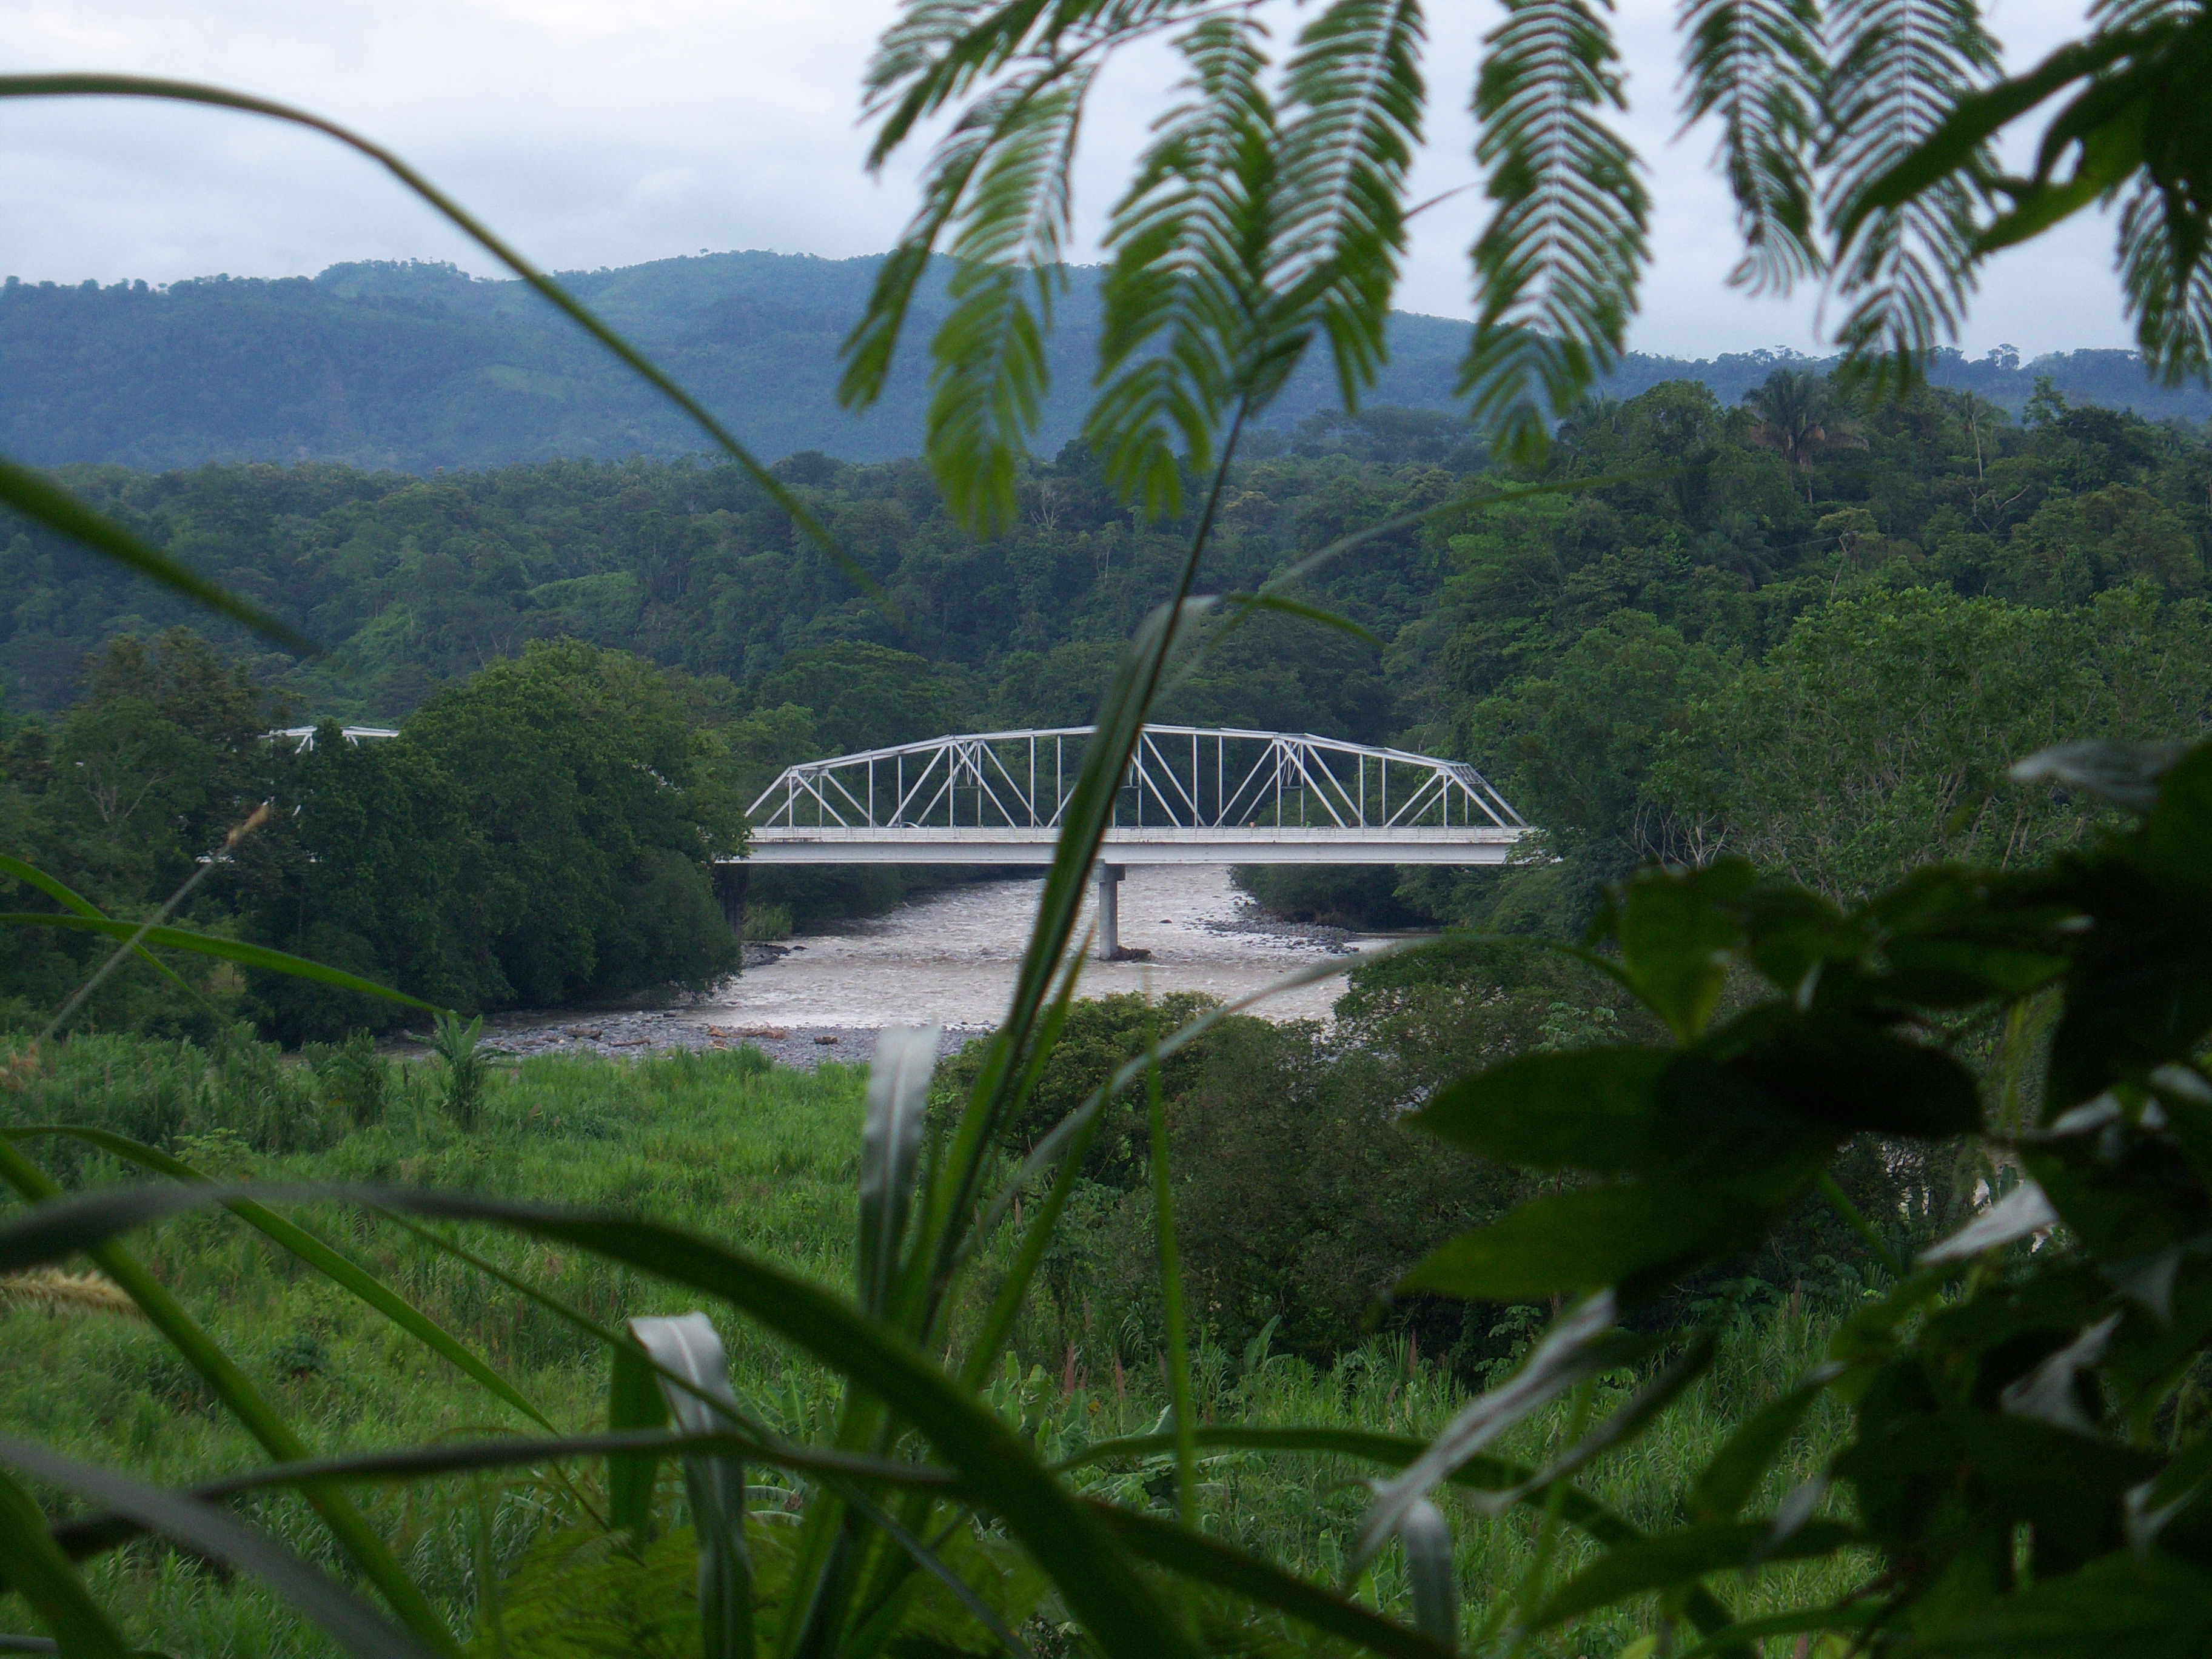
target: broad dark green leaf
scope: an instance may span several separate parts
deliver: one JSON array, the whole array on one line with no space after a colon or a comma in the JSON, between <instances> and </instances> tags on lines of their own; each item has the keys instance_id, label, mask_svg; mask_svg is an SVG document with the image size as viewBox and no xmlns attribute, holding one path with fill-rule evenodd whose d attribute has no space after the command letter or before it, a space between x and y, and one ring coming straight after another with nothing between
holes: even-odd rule
<instances>
[{"instance_id":1,"label":"broad dark green leaf","mask_svg":"<svg viewBox=\"0 0 2212 1659\"><path fill-rule=\"evenodd\" d=\"M1525 1054L1447 1085L1407 1121L1411 1126L1499 1161L1544 1169L1577 1168L1605 1173L1636 1173L1668 1160L1677 1146L1671 1126L1658 1105L1654 1086L1677 1052L1666 1048L1618 1047L1574 1053Z\"/></svg>"},{"instance_id":2,"label":"broad dark green leaf","mask_svg":"<svg viewBox=\"0 0 2212 1659\"><path fill-rule=\"evenodd\" d=\"M1607 1186L1549 1195L1525 1202L1498 1222L1455 1238L1432 1252L1399 1281L1400 1292L1429 1291L1478 1300L1528 1300L1621 1285L1640 1287L1704 1261L1747 1248L1762 1235L1778 1211L1776 1196L1766 1191L1718 1183L1654 1182Z\"/></svg>"},{"instance_id":3,"label":"broad dark green leaf","mask_svg":"<svg viewBox=\"0 0 2212 1659\"><path fill-rule=\"evenodd\" d=\"M1717 1046L1734 1049L1727 1069L1751 1081L1779 1105L1802 1118L1844 1132L1939 1138L1972 1133L1981 1125L1980 1099L1973 1078L1957 1061L1938 1050L1906 1041L1861 1020L1826 1014L1803 1015L1772 1005L1752 1011L1716 1037Z\"/></svg>"},{"instance_id":4,"label":"broad dark green leaf","mask_svg":"<svg viewBox=\"0 0 2212 1659\"><path fill-rule=\"evenodd\" d=\"M1732 955L1743 943L1743 922L1736 902L1755 882L1755 874L1746 861L1731 859L1686 872L1650 867L1632 878L1618 902L1613 925L1624 969L1639 994L1681 1042L1692 1042L1702 1035L1717 1000Z\"/></svg>"},{"instance_id":5,"label":"broad dark green leaf","mask_svg":"<svg viewBox=\"0 0 2212 1659\"><path fill-rule=\"evenodd\" d=\"M2192 749L2165 774L2142 830L2145 863L2155 878L2199 896L2212 896L2212 743Z\"/></svg>"},{"instance_id":6,"label":"broad dark green leaf","mask_svg":"<svg viewBox=\"0 0 2212 1659\"><path fill-rule=\"evenodd\" d=\"M1990 1599L1953 1613L1938 1607L1914 1632L1913 1652L2035 1656L2039 1659L2197 1659L2204 1650L2206 1632L2212 1629L2212 1573L2155 1550L2139 1555L2124 1550L2104 1557L2073 1574L2035 1583L2007 1597Z\"/></svg>"},{"instance_id":7,"label":"broad dark green leaf","mask_svg":"<svg viewBox=\"0 0 2212 1659\"><path fill-rule=\"evenodd\" d=\"M1969 163L1980 147L2013 121L2071 82L2097 72L2128 50L2126 39L2116 33L2094 41L2068 43L2028 73L1959 98L1933 131L1881 174L1865 183L1845 204L1836 229L1845 240L1854 237L1868 216L1881 210L1899 208Z\"/></svg>"},{"instance_id":8,"label":"broad dark green leaf","mask_svg":"<svg viewBox=\"0 0 2212 1659\"><path fill-rule=\"evenodd\" d=\"M1530 1628L1541 1632L1634 1595L1686 1586L1713 1572L1750 1568L1770 1562L1820 1558L1863 1540L1856 1529L1844 1523L1817 1519L1806 1521L1778 1541L1773 1521L1763 1519L1750 1522L1704 1524L1613 1549L1560 1588L1540 1608Z\"/></svg>"}]
</instances>

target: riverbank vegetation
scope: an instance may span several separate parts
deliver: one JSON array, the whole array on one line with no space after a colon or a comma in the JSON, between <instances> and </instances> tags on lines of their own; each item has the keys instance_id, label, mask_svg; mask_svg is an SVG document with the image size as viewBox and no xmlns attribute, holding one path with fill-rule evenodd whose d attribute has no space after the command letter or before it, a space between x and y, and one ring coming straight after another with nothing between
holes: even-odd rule
<instances>
[{"instance_id":1,"label":"riverbank vegetation","mask_svg":"<svg viewBox=\"0 0 2212 1659\"><path fill-rule=\"evenodd\" d=\"M589 1191L587 1154L526 1171L597 1210L550 1209L503 1194L471 1138L562 1135L550 1103L619 1143L621 1110L550 1069L512 1091L477 1070L473 1026L437 1013L447 1115L353 1042L309 1060L314 1099L225 1128L218 1103L193 1155L220 1169L295 1125L295 1143L260 1156L328 1162L391 1143L386 1184L222 1185L157 1146L82 1123L15 1124L0 1137L0 1275L54 1327L125 1300L269 1462L185 1492L0 1436L0 1559L11 1593L70 1656L119 1659L135 1645L76 1565L129 1596L129 1563L251 1571L354 1652L696 1650L707 1659L1091 1650L1115 1659L1341 1649L1427 1658L1610 1650L1699 1656L1788 1641L1898 1656L2190 1650L2212 1604L2212 749L2187 681L2081 629L2131 605L2170 649L2202 616L2183 544L2138 511L2142 479L2081 488L2008 531L1887 556L1899 523L1830 514L1835 562L1785 575L1694 559L1622 602L1636 545L1591 530L1586 490L1485 477L1466 500L1432 501L1480 592L1527 578L1540 662L1485 632L1494 606L1447 615L1427 659L1462 698L1522 696L1529 720L1592 737L1517 757L1539 783L1555 749L1559 862L1501 878L1471 902L1539 924L1587 917L1580 945L1553 945L1554 981L1492 936L1387 962L1357 988L1378 1039L1413 1057L1401 1097L1309 1030L1266 1031L1209 1009L1164 1035L1129 1004L1077 1014L1084 883L1144 722L1310 606L1263 585L1207 599L1205 574L1238 574L1237 469L1294 369L1331 355L1347 406L1382 358L1425 93L1417 8L1344 0L1310 13L1278 72L1261 18L1223 5L1175 27L1187 74L1106 231L1097 396L1085 423L1103 489L1138 515L1189 526L1164 558L1102 696L1003 1024L940 1089L933 1037L886 1031L860 1102L846 1272L734 1235L787 1213L697 1146ZM1969 4L1930 31L1844 8L1760 17L1750 45L1725 10L1683 15L1690 116L1720 112L1747 244L1744 276L1824 276L1853 367L1875 386L1909 384L1992 250L2133 187L2121 221L2127 299L2162 373L2202 374L2209 246L2194 106L2170 96L2212 59L2194 12L2124 9L2026 83L1988 89L1996 46ZM1044 373L1036 287L1071 233L1066 173L1096 60L1158 26L1148 9L915 5L870 72L883 161L921 119L968 100L933 155L922 211L881 270L840 387L859 406L882 396L915 283L941 240L963 260L933 350L930 475L961 524L1002 538L1031 512L1022 459ZM1492 210L1462 384L1495 453L1571 453L1612 416L1577 404L1616 364L1646 255L1649 203L1601 11L1578 3L1513 7L1486 40L1473 108ZM231 1333L257 1377L137 1255L239 1225L281 1249L286 1290L358 1303L474 1383L477 1410L562 1426L377 1271L466 1264L472 1291L444 1297L453 1319L508 1293L605 1360L606 1435L514 1428L318 1462L298 1425L330 1400L309 1390L323 1330ZM2082 741L2010 765L1992 743L1955 775L1930 770L1946 723L1893 709L1855 755L1831 714L1874 700L1790 694L1789 674L1883 662L1884 617L1940 644L1987 623L2032 660L2038 641L2089 663L2124 736L2130 718L2196 715L2155 742ZM1747 404L1747 477L1811 512L1823 454L1856 449L1881 409L1851 410L1832 387L1779 377ZM1693 522L1729 471L1679 398L1645 404L1662 464L1604 485ZM382 1490L532 1470L529 1506L505 1534L488 1486L461 1508L472 1598L457 1606L458 1549L422 1553ZM135 933L27 863L9 872L70 913L13 916L330 984L339 971L207 933ZM1387 1338L1346 1349L1328 1319L1346 1304L1304 1247L1385 1231ZM1827 1286L1794 1282L1778 1315L1745 1316L1816 1200L1865 1248ZM43 522L140 569L192 584L126 531L10 465L0 489ZM836 549L807 503L555 283L558 304L696 420L816 546ZM1826 743L1850 761L1814 832L1758 840L1756 804L1794 791L1790 747ZM1132 1389L1124 1348L1158 1367L1148 1428L1066 1455L1110 1360L1117 1401ZM209 88L89 77L0 77L0 92L219 102L295 123L309 119ZM714 1300L729 1337L705 1313L608 1322L632 1304L566 1302L630 1273ZM1485 549L1484 526L1542 497L1593 559ZM737 1393L756 1354L805 1353L830 1387L804 1411ZM1997 179L1996 131L2054 94L2070 97L2032 179ZM217 1090L278 1066L227 1033L229 1054L146 1056ZM296 1554L230 1510L295 1489L319 1520ZM100 1039L9 1059L5 1093L39 1101ZM523 262L388 155L331 125L521 276ZM1621 830L1705 843L1600 884ZM757 1086L743 1054L623 1079ZM1660 1476L1643 1525L1595 1496L1647 1467ZM1303 1421L1275 1422L1272 1348L1310 1308L1280 1358ZM1304 1474L1273 1488L1223 1455L1295 1460ZM1416 1360L1429 1297L1460 1340ZM1935 821L1987 862L1930 862ZM2050 562L2028 532L2081 509ZM1729 847L1753 842L1799 878L1762 874ZM454 1230L484 1227L500 1261L465 1255ZM1259 1322L1233 1360L1209 1334Z\"/></svg>"},{"instance_id":2,"label":"riverbank vegetation","mask_svg":"<svg viewBox=\"0 0 2212 1659\"><path fill-rule=\"evenodd\" d=\"M151 905L244 799L330 799L264 842L256 890L214 884L198 914L462 1006L543 1004L712 975L726 958L712 923L704 849L732 845L750 793L787 762L956 731L1089 720L1123 640L1167 581L1186 523L1133 520L1085 449L1024 471L1016 521L980 539L961 527L920 464L785 463L785 479L882 587L877 599L855 590L733 468L574 463L418 479L325 466L214 468L157 477L92 470L73 478L105 511L248 592L281 596L338 649L304 665L217 628L218 647L130 632L186 612L23 530L0 548L15 601L0 629L16 730L5 748L0 809L122 912ZM1930 859L2014 863L2080 839L2094 814L2003 787L2009 761L2087 730L2130 739L2203 731L2212 707L2211 452L2201 434L2044 395L2019 422L1969 396L1934 392L1859 407L1829 383L1784 368L1742 408L1685 381L1577 411L1541 470L1502 469L1444 416L1392 410L1315 422L1232 466L1208 568L1222 588L1249 590L1345 532L1529 483L1577 488L1406 526L1316 573L1298 591L1367 629L1368 640L1262 613L1177 682L1158 717L1389 742L1474 762L1542 830L1557 865L1499 872L1244 872L1246 887L1279 915L1354 927L1579 931L1604 884L1645 860L1741 852L1838 897ZM896 902L916 877L855 869L757 873L750 899L805 927ZM254 728L283 710L406 723L401 745L291 760L268 753ZM246 1010L295 1041L372 1015L272 1006ZM645 766L671 790L612 794L617 759ZM639 726L630 750L595 731L593 709L622 708ZM499 752L488 772L453 757Z\"/></svg>"},{"instance_id":3,"label":"riverbank vegetation","mask_svg":"<svg viewBox=\"0 0 2212 1659\"><path fill-rule=\"evenodd\" d=\"M88 665L87 695L54 728L20 728L6 744L0 817L17 853L109 914L143 916L194 878L180 919L315 959L452 1006L551 1006L667 983L704 985L735 966L736 945L712 885L712 859L742 847L742 818L712 708L684 675L576 642L545 643L439 692L413 713L398 738L350 744L327 723L306 744L267 736L284 707L189 631L115 641ZM182 980L115 976L82 1012L93 1027L214 1035L222 1020L243 1013L292 1043L389 1024L398 1009L330 986L218 965ZM38 1022L87 977L104 943L76 934L25 933L0 969L0 1008L13 1024ZM202 860L264 800L271 811L217 868Z\"/></svg>"},{"instance_id":4,"label":"riverbank vegetation","mask_svg":"<svg viewBox=\"0 0 2212 1659\"><path fill-rule=\"evenodd\" d=\"M495 1076L468 1130L445 1110L442 1070L314 1050L299 1065L240 1035L215 1047L123 1036L77 1038L24 1090L0 1095L0 1129L61 1119L156 1146L221 1181L385 1182L537 1197L684 1225L833 1286L849 1287L862 1073L778 1071L750 1049L627 1062L538 1059ZM1413 1250L1504 1210L1511 1182L1432 1143L1419 1183L1441 1208L1400 1205L1406 1186L1342 1179L1415 1144L1384 1122L1346 1123L1325 1082L1282 1102L1283 1067L1313 1040L1251 1020L1170 1073L1178 1198L1193 1268L1195 1395L1202 1425L1307 1424L1426 1436L1525 1352L1536 1325L1506 1308L1455 1334L1465 1304L1368 1329L1361 1316ZM690 1531L680 1528L633 1566L606 1545L603 1478L584 1467L436 1483L369 1502L370 1519L476 1650L537 1659L585 1654L696 1654ZM539 1426L264 1240L219 1215L167 1227L143 1259L319 1453L329 1455ZM0 1431L173 1486L252 1464L252 1442L158 1334L130 1310L38 1279L0 1282ZM1139 1273L1149 1227L1142 1147L1106 1163L986 1395L1052 1460L1155 1427L1166 1404L1156 1289ZM1746 1408L1798 1373L1880 1276L1850 1239L1813 1280L1714 1281L1704 1299L1731 1307L1725 1352L1668 1433L1589 1483L1589 1494L1639 1526L1668 1522L1672 1472L1709 1459ZM493 1368L561 1431L589 1432L606 1413L605 1350L559 1316L386 1220L363 1216L325 1232ZM145 1541L105 1557L88 1581L142 1644L206 1659L326 1651L321 1638L257 1586ZM1351 1559L1364 1504L1351 1461L1287 1460L1224 1448L1206 1456L1200 1494L1209 1530L1325 1579ZM470 1229L454 1236L499 1267L596 1321L683 1310L688 1294L594 1257ZM772 1339L731 1334L730 1374L748 1414L797 1439L824 1432L837 1407L835 1376ZM1541 1550L1588 1553L1532 1518L1463 1533L1458 1566L1478 1603L1510 1605ZM1535 1464L1633 1390L1624 1370L1521 1426L1502 1455ZM1394 1228L1346 1256L1310 1251L1345 1290L1311 1297L1261 1261L1296 1224L1342 1243L1382 1214ZM1338 1165L1294 1192L1251 1182L1220 1141L1266 1121L1278 1158L1334 1148ZM1088 1091L1093 1068L1140 1029L1134 998L1092 1007L1051 1091ZM1083 1471L1079 1488L1145 1506L1173 1479L1171 1457L1154 1451ZM246 1498L238 1513L312 1558L325 1554L313 1513L292 1497ZM125 1179L128 1167L76 1142L21 1142L72 1187ZM1773 1573L1748 1604L1761 1608L1833 1587L1825 1569ZM1361 1595L1401 1617L1411 1607L1401 1565L1390 1559L1361 1577ZM1819 1414L1796 1434L1780 1482L1814 1466L1838 1425ZM792 1487L765 1469L752 1474L769 1554ZM1026 1627L1044 1651L1066 1613L1045 1601ZM561 1640L544 1638L548 1574L558 1574ZM1637 1633L1630 1619L1584 1633L1608 1651ZM940 1086L949 1104L964 1069L952 1065Z\"/></svg>"}]
</instances>

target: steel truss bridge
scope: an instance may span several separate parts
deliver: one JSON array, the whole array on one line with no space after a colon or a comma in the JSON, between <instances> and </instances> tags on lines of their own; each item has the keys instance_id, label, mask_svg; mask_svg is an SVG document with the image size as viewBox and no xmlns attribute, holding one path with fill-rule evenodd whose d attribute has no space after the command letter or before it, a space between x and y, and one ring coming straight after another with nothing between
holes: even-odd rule
<instances>
[{"instance_id":1,"label":"steel truss bridge","mask_svg":"<svg viewBox=\"0 0 2212 1659\"><path fill-rule=\"evenodd\" d=\"M1101 951L1114 955L1115 886L1127 864L1244 864L1496 865L1506 862L1531 826L1477 770L1463 763L1400 750L1267 731L1146 726L1123 775L1100 855ZM791 766L750 806L750 864L1049 865L1092 726L958 734Z\"/></svg>"}]
</instances>

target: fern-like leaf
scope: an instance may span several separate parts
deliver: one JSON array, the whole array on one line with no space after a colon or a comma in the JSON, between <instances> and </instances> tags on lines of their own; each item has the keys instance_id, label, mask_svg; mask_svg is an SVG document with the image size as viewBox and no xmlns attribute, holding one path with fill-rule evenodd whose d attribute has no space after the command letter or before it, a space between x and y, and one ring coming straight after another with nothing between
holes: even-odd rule
<instances>
[{"instance_id":1,"label":"fern-like leaf","mask_svg":"<svg viewBox=\"0 0 2212 1659\"><path fill-rule=\"evenodd\" d=\"M1796 280L1819 274L1824 264L1814 234L1811 161L1825 64L1817 0L1683 0L1677 21L1683 38L1682 108L1686 125L1712 114L1722 127L1714 157L1735 198L1745 253L1729 279L1753 292L1787 292Z\"/></svg>"},{"instance_id":2,"label":"fern-like leaf","mask_svg":"<svg viewBox=\"0 0 2212 1659\"><path fill-rule=\"evenodd\" d=\"M1048 380L1044 343L1054 290L1066 281L1060 258L1068 217L1067 178L1090 73L1082 70L1024 100L1021 119L986 149L951 254L960 264L949 288L952 307L933 343L933 395L927 419L926 450L951 507L963 521L988 532L1015 515L1018 467L1040 418Z\"/></svg>"},{"instance_id":3,"label":"fern-like leaf","mask_svg":"<svg viewBox=\"0 0 2212 1659\"><path fill-rule=\"evenodd\" d=\"M2212 374L2212 259L2208 259L2208 203L2182 185L2147 177L2139 183L2121 211L2119 235L2120 267L2128 307L2136 320L2138 339L2146 363L2168 385Z\"/></svg>"},{"instance_id":4,"label":"fern-like leaf","mask_svg":"<svg viewBox=\"0 0 2212 1659\"><path fill-rule=\"evenodd\" d=\"M1107 241L1114 256L1103 283L1099 396L1085 428L1112 485L1156 515L1179 510L1182 463L1201 471L1211 465L1216 434L1234 402L1261 402L1281 385L1302 342L1271 337L1267 319L1273 189L1279 154L1275 110L1263 84L1265 29L1243 11L1203 21L1176 42L1191 71L1180 88L1187 98L1165 116L1110 224Z\"/></svg>"},{"instance_id":5,"label":"fern-like leaf","mask_svg":"<svg viewBox=\"0 0 2212 1659\"><path fill-rule=\"evenodd\" d=\"M1336 0L1302 33L1285 71L1272 285L1289 311L1310 310L1330 340L1344 404L1352 408L1384 362L1388 313L1405 246L1403 191L1419 134L1425 94L1419 67L1424 25L1419 0Z\"/></svg>"},{"instance_id":6,"label":"fern-like leaf","mask_svg":"<svg viewBox=\"0 0 2212 1659\"><path fill-rule=\"evenodd\" d=\"M1877 384L1909 378L1940 337L1954 337L1974 283L1978 210L1994 172L1993 155L1983 145L1907 201L1869 214L1858 211L1858 197L1934 135L1959 101L1993 76L1997 55L1972 0L1837 0L1830 14L1832 70L1823 156L1830 222L1856 227L1834 251L1838 290L1851 307L1836 337L1850 356L1869 369Z\"/></svg>"},{"instance_id":7,"label":"fern-like leaf","mask_svg":"<svg viewBox=\"0 0 2212 1659\"><path fill-rule=\"evenodd\" d=\"M1542 447L1547 420L1567 413L1588 386L1619 360L1647 252L1648 195L1638 176L1634 155L1599 112L1625 106L1603 0L1507 0L1505 21L1487 38L1474 100L1480 127L1475 158L1489 171L1488 193L1498 206L1472 251L1476 279L1477 327L1462 374L1462 390L1473 393L1474 414L1509 450L1527 455Z\"/></svg>"}]
</instances>

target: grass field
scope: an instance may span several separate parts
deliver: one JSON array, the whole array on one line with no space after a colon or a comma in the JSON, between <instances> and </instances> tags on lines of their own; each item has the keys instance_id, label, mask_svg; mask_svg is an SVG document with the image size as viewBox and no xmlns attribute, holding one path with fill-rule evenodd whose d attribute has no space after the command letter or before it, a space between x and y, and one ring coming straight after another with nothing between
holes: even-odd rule
<instances>
[{"instance_id":1,"label":"grass field","mask_svg":"<svg viewBox=\"0 0 2212 1659\"><path fill-rule=\"evenodd\" d=\"M432 1070L396 1068L383 1085L380 1121L355 1124L362 1109L333 1078L245 1044L216 1059L180 1046L92 1037L68 1044L27 1090L0 1099L13 1121L94 1124L163 1145L210 1175L461 1187L675 1221L842 1288L848 1282L862 1078L856 1069L784 1072L744 1051L619 1061L536 1059L495 1078L473 1132L459 1133L439 1109ZM142 1255L319 1453L532 1428L524 1416L226 1214L180 1218L137 1239ZM165 1482L185 1482L265 1461L165 1343L135 1318L19 1293L0 1305L0 1431ZM295 1213L474 1348L563 1431L590 1431L604 1422L607 1361L595 1340L483 1272L357 1211L329 1208ZM459 1629L518 1659L532 1651L526 1632L487 1632L495 1586L537 1542L597 1508L602 1472L585 1463L522 1477L362 1491L364 1504ZM1200 1345L1196 1399L1208 1420L1346 1425L1420 1435L1442 1426L1468 1388L1395 1339L1342 1352L1331 1365ZM1737 1329L1680 1410L1589 1473L1584 1488L1643 1526L1676 1525L1674 1494L1747 1411L1816 1363L1826 1336L1820 1318L1790 1304ZM260 1591L143 1542L105 1559L93 1585L148 1646L205 1659L330 1650ZM1366 1498L1359 1465L1237 1452L1205 1460L1200 1497L1210 1528L1317 1577L1338 1576ZM1054 1457L1158 1423L1165 1391L1156 1357L1093 1352L1008 1358L993 1401ZM1498 1628L1528 1593L1580 1559L1575 1536L1527 1509L1493 1517L1454 1510L1469 1638ZM692 1300L589 1258L465 1229L450 1235L601 1323L689 1308ZM733 1320L719 1317L739 1395L769 1423L823 1437L837 1397L825 1376ZM1532 1463L1634 1386L1622 1373L1521 1425L1500 1450ZM252 1499L243 1511L306 1554L330 1563L318 1524L296 1499ZM1164 1502L1170 1480L1162 1464L1085 1470L1079 1480L1124 1503ZM72 1184L130 1179L119 1162L43 1139L27 1147ZM1538 1642L1532 1651L1610 1656L1641 1633L1626 1616ZM1813 1590L1782 1566L1729 1599L1753 1611ZM1378 1606L1402 1613L1406 1590L1393 1553L1363 1583ZM1790 1463L1802 1475L1836 1425L1814 1419ZM35 1627L19 1602L0 1597L0 1632ZM689 1596L688 1568L669 1594Z\"/></svg>"}]
</instances>

